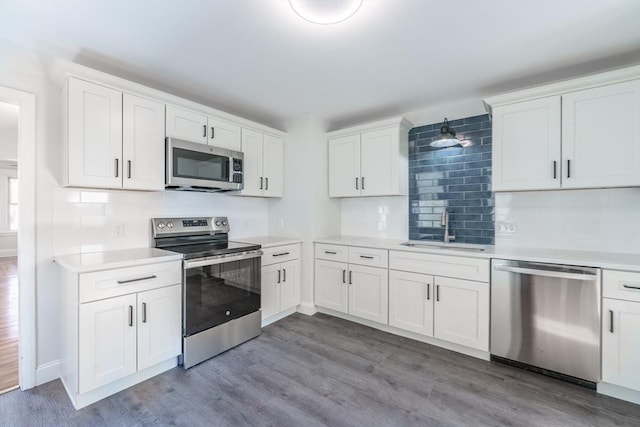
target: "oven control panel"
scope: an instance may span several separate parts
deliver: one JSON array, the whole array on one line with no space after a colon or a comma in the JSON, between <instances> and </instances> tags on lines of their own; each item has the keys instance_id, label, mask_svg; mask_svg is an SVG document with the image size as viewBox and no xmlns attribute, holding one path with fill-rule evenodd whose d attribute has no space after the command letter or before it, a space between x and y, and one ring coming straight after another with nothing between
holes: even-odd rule
<instances>
[{"instance_id":1,"label":"oven control panel","mask_svg":"<svg viewBox=\"0 0 640 427\"><path fill-rule=\"evenodd\" d=\"M227 217L190 217L188 218L155 218L151 219L152 233L153 237L164 235L189 234L207 234L228 233L230 229Z\"/></svg>"}]
</instances>

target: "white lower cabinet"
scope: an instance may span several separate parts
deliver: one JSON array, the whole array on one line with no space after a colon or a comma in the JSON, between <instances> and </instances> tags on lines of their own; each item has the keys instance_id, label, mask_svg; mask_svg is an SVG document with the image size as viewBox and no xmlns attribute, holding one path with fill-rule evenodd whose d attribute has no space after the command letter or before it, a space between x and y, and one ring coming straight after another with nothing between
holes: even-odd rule
<instances>
[{"instance_id":1,"label":"white lower cabinet","mask_svg":"<svg viewBox=\"0 0 640 427\"><path fill-rule=\"evenodd\" d=\"M334 259L335 253L343 253L348 257L347 252L339 246L321 245L316 247L315 278L315 305L336 311L349 314L365 319L384 324L388 324L388 272L387 268L381 268L344 262L330 261L322 258ZM372 253L368 255L366 248L353 248L349 247L348 252L358 251L358 257L363 257L363 264L375 256L379 256L380 250L371 249ZM386 251L384 251L384 262L386 263Z\"/></svg>"},{"instance_id":2,"label":"white lower cabinet","mask_svg":"<svg viewBox=\"0 0 640 427\"><path fill-rule=\"evenodd\" d=\"M602 381L628 388L640 392L640 302L635 302L604 298L603 302L602 355Z\"/></svg>"},{"instance_id":3,"label":"white lower cabinet","mask_svg":"<svg viewBox=\"0 0 640 427\"><path fill-rule=\"evenodd\" d=\"M78 409L175 366L182 349L182 320L181 261L171 261L125 268L110 269L78 273L66 270L62 271L61 281L63 285L62 300L63 351L61 378L77 410Z\"/></svg>"},{"instance_id":4,"label":"white lower cabinet","mask_svg":"<svg viewBox=\"0 0 640 427\"><path fill-rule=\"evenodd\" d=\"M263 249L261 280L261 305L263 324L278 320L278 317L296 307L300 302L300 260L298 259L300 251L300 244L292 244Z\"/></svg>"},{"instance_id":5,"label":"white lower cabinet","mask_svg":"<svg viewBox=\"0 0 640 427\"><path fill-rule=\"evenodd\" d=\"M389 270L389 324L398 328L488 352L489 324L489 283L477 282L401 271Z\"/></svg>"}]
</instances>

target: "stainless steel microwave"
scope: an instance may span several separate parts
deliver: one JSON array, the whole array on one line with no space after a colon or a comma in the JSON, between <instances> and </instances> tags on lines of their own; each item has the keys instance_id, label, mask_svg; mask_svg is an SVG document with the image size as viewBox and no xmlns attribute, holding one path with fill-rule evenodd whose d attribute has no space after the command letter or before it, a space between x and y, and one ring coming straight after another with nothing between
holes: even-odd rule
<instances>
[{"instance_id":1,"label":"stainless steel microwave","mask_svg":"<svg viewBox=\"0 0 640 427\"><path fill-rule=\"evenodd\" d=\"M223 148L168 137L166 141L166 171L165 188L173 190L207 191L214 192L239 190L243 189L243 153Z\"/></svg>"}]
</instances>

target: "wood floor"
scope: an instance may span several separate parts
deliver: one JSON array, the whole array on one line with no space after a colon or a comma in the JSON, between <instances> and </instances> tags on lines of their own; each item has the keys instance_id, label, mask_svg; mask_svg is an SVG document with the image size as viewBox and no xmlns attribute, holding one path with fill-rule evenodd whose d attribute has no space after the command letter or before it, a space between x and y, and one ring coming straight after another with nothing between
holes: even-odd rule
<instances>
[{"instance_id":1,"label":"wood floor","mask_svg":"<svg viewBox=\"0 0 640 427\"><path fill-rule=\"evenodd\" d=\"M15 388L18 384L18 278L17 257L4 257L0 259L0 393L8 389Z\"/></svg>"},{"instance_id":2,"label":"wood floor","mask_svg":"<svg viewBox=\"0 0 640 427\"><path fill-rule=\"evenodd\" d=\"M593 391L499 364L483 361L321 314L311 317L295 314L265 328L261 336L187 371L177 368L76 412L72 407L60 382L55 381L26 392L17 390L0 396L0 425L65 425L118 426L122 425L249 426L455 426L640 426L640 406L597 394Z\"/></svg>"}]
</instances>

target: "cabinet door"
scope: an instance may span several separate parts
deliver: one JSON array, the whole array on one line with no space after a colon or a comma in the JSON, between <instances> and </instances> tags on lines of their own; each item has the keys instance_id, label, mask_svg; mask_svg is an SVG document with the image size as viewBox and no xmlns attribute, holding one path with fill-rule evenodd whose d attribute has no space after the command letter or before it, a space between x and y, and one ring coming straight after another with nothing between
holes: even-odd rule
<instances>
[{"instance_id":1,"label":"cabinet door","mask_svg":"<svg viewBox=\"0 0 640 427\"><path fill-rule=\"evenodd\" d=\"M68 131L68 185L99 188L121 188L122 181L122 92L73 78L69 78Z\"/></svg>"},{"instance_id":2,"label":"cabinet door","mask_svg":"<svg viewBox=\"0 0 640 427\"><path fill-rule=\"evenodd\" d=\"M167 360L180 354L182 347L182 321L181 312L182 304L181 285L175 285L138 293L137 297L138 309L138 370L142 370Z\"/></svg>"},{"instance_id":3,"label":"cabinet door","mask_svg":"<svg viewBox=\"0 0 640 427\"><path fill-rule=\"evenodd\" d=\"M190 141L206 144L208 135L207 122L207 117L201 114L181 109L167 104L166 109L166 137L173 137Z\"/></svg>"},{"instance_id":4,"label":"cabinet door","mask_svg":"<svg viewBox=\"0 0 640 427\"><path fill-rule=\"evenodd\" d=\"M123 132L122 136L123 162L123 188L128 189L160 191L164 189L165 143L164 137L165 127L165 105L143 98L138 97L125 93L123 97Z\"/></svg>"},{"instance_id":5,"label":"cabinet door","mask_svg":"<svg viewBox=\"0 0 640 427\"><path fill-rule=\"evenodd\" d=\"M413 332L433 337L433 293L435 289L434 280L434 276L390 270L389 273L389 325Z\"/></svg>"},{"instance_id":6,"label":"cabinet door","mask_svg":"<svg viewBox=\"0 0 640 427\"><path fill-rule=\"evenodd\" d=\"M281 263L282 279L280 285L281 288L280 293L280 312L297 306L300 302L300 294L299 290L300 284L300 263L299 259Z\"/></svg>"},{"instance_id":7,"label":"cabinet door","mask_svg":"<svg viewBox=\"0 0 640 427\"><path fill-rule=\"evenodd\" d=\"M243 170L244 180L244 188L240 194L250 196L261 196L264 188L263 161L263 134L246 129L242 129L242 150L244 154Z\"/></svg>"},{"instance_id":8,"label":"cabinet door","mask_svg":"<svg viewBox=\"0 0 640 427\"><path fill-rule=\"evenodd\" d=\"M435 277L436 297L434 304L434 337L488 352L489 324L489 287L487 283L440 277Z\"/></svg>"},{"instance_id":9,"label":"cabinet door","mask_svg":"<svg viewBox=\"0 0 640 427\"><path fill-rule=\"evenodd\" d=\"M265 183L263 195L269 197L283 197L284 183L284 145L283 140L269 135L264 135L263 150L263 171L265 179Z\"/></svg>"},{"instance_id":10,"label":"cabinet door","mask_svg":"<svg viewBox=\"0 0 640 427\"><path fill-rule=\"evenodd\" d=\"M560 151L561 123L561 103L559 95L545 98L493 108L493 172L492 190L497 191L538 190L560 188L561 176L561 155Z\"/></svg>"},{"instance_id":11,"label":"cabinet door","mask_svg":"<svg viewBox=\"0 0 640 427\"><path fill-rule=\"evenodd\" d=\"M361 187L360 182L360 135L353 135L329 140L329 197L346 197L359 196Z\"/></svg>"},{"instance_id":12,"label":"cabinet door","mask_svg":"<svg viewBox=\"0 0 640 427\"><path fill-rule=\"evenodd\" d=\"M349 314L384 324L388 324L388 270L386 269L349 264Z\"/></svg>"},{"instance_id":13,"label":"cabinet door","mask_svg":"<svg viewBox=\"0 0 640 427\"><path fill-rule=\"evenodd\" d=\"M361 136L361 195L366 196L390 195L398 194L399 190L399 133L397 128L390 128L364 133Z\"/></svg>"},{"instance_id":14,"label":"cabinet door","mask_svg":"<svg viewBox=\"0 0 640 427\"><path fill-rule=\"evenodd\" d=\"M136 294L122 296L83 304L79 308L79 347L78 351L79 361L79 394L85 393L136 372Z\"/></svg>"},{"instance_id":15,"label":"cabinet door","mask_svg":"<svg viewBox=\"0 0 640 427\"><path fill-rule=\"evenodd\" d=\"M322 307L345 313L348 313L348 287L346 280L348 265L343 263L321 260L315 260L315 304Z\"/></svg>"},{"instance_id":16,"label":"cabinet door","mask_svg":"<svg viewBox=\"0 0 640 427\"><path fill-rule=\"evenodd\" d=\"M225 148L236 151L241 151L242 147L241 142L241 130L240 126L234 124L214 117L208 117L208 144L213 146Z\"/></svg>"},{"instance_id":17,"label":"cabinet door","mask_svg":"<svg viewBox=\"0 0 640 427\"><path fill-rule=\"evenodd\" d=\"M640 360L640 303L603 298L602 346L602 381L625 387L633 390L640 391L640 368L638 364Z\"/></svg>"},{"instance_id":18,"label":"cabinet door","mask_svg":"<svg viewBox=\"0 0 640 427\"><path fill-rule=\"evenodd\" d=\"M280 268L280 264L274 264L268 266L262 267L261 288L261 301L262 319L268 318L280 312L280 283L282 279Z\"/></svg>"},{"instance_id":19,"label":"cabinet door","mask_svg":"<svg viewBox=\"0 0 640 427\"><path fill-rule=\"evenodd\" d=\"M563 188L582 188L628 186L640 185L640 80L637 80L570 93L562 97L562 128Z\"/></svg>"}]
</instances>

